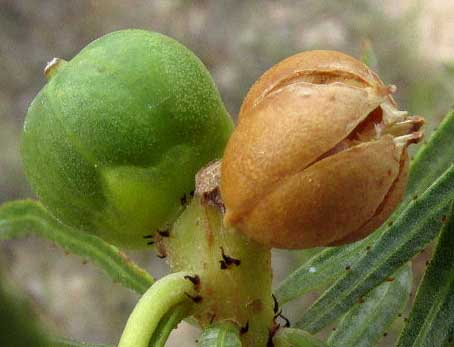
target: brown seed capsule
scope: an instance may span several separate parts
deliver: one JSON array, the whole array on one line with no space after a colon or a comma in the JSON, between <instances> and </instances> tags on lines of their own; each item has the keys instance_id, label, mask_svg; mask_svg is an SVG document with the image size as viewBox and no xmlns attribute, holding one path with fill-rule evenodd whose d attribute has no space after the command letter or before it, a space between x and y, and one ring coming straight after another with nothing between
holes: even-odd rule
<instances>
[{"instance_id":1,"label":"brown seed capsule","mask_svg":"<svg viewBox=\"0 0 454 347\"><path fill-rule=\"evenodd\" d=\"M271 247L284 248L304 248L343 244L363 238L383 223L401 200L408 176L408 163L407 146L420 140L423 134L419 130L424 122L422 118L409 116L407 112L399 111L391 95L395 90L395 86L387 86L365 65L350 56L335 51L308 51L288 58L267 71L252 87L242 105L237 126L227 145L221 169L221 193L226 208L225 223L233 226L253 239Z\"/></svg>"}]
</instances>

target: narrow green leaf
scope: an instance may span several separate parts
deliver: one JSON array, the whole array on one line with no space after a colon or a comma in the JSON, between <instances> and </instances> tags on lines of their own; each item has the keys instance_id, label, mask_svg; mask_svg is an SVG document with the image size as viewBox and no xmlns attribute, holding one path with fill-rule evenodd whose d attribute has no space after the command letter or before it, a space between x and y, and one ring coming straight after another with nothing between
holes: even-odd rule
<instances>
[{"instance_id":1,"label":"narrow green leaf","mask_svg":"<svg viewBox=\"0 0 454 347\"><path fill-rule=\"evenodd\" d=\"M241 341L239 335L239 328L235 324L228 322L221 323L215 324L205 329L199 339L198 347L241 347Z\"/></svg>"},{"instance_id":2,"label":"narrow green leaf","mask_svg":"<svg viewBox=\"0 0 454 347\"><path fill-rule=\"evenodd\" d=\"M368 242L362 241L339 247L335 247L329 248L315 255L299 267L284 280L280 284L275 293L278 302L282 305L311 291L319 289L329 284L350 268L355 263L358 258L358 254L366 250L367 244L372 242L376 235L368 238Z\"/></svg>"},{"instance_id":3,"label":"narrow green leaf","mask_svg":"<svg viewBox=\"0 0 454 347\"><path fill-rule=\"evenodd\" d=\"M61 337L53 337L52 339L51 337L50 347L114 347L113 345L101 344L95 344L80 342L73 340Z\"/></svg>"},{"instance_id":4,"label":"narrow green leaf","mask_svg":"<svg viewBox=\"0 0 454 347\"><path fill-rule=\"evenodd\" d=\"M281 305L313 290L322 288L344 273L347 266L353 267L360 258L359 254L366 251L369 246L377 239L386 228L386 224L364 240L345 246L326 249L314 256L292 273L279 286L276 291L276 295ZM422 193L452 164L454 156L454 145L452 135L454 131L454 111L450 111L430 138L427 144L418 151L412 162L409 180L405 198L391 218L395 219L408 205L414 196Z\"/></svg>"},{"instance_id":5,"label":"narrow green leaf","mask_svg":"<svg viewBox=\"0 0 454 347\"><path fill-rule=\"evenodd\" d=\"M167 341L172 330L176 328L179 323L190 314L191 306L186 303L182 303L171 310L163 317L155 330L149 343L149 347L164 347L166 342Z\"/></svg>"},{"instance_id":6,"label":"narrow green leaf","mask_svg":"<svg viewBox=\"0 0 454 347\"><path fill-rule=\"evenodd\" d=\"M327 347L328 345L303 330L291 328L284 328L279 330L279 331L273 339L273 343L274 347Z\"/></svg>"},{"instance_id":7,"label":"narrow green leaf","mask_svg":"<svg viewBox=\"0 0 454 347\"><path fill-rule=\"evenodd\" d=\"M449 219L442 229L440 237L432 260L425 274L423 281L419 288L413 308L408 323L399 339L398 346L407 347L420 347L441 346L454 344L454 205L453 205Z\"/></svg>"},{"instance_id":8,"label":"narrow green leaf","mask_svg":"<svg viewBox=\"0 0 454 347\"><path fill-rule=\"evenodd\" d=\"M351 310L345 315L328 340L329 345L335 347L370 347L375 346L376 342L381 338L388 328L396 318L403 310L408 300L412 285L412 272L410 263L407 263L394 274L388 281L381 284L364 297L364 302L355 304Z\"/></svg>"},{"instance_id":9,"label":"narrow green leaf","mask_svg":"<svg viewBox=\"0 0 454 347\"><path fill-rule=\"evenodd\" d=\"M316 332L346 312L365 295L372 289L384 281L394 272L424 248L437 235L441 225L441 216L445 213L454 196L454 165L451 165L448 170L429 187L418 199L412 200L402 213L394 222L375 242L369 251L358 256L358 262L352 266L350 270L341 277L311 306L297 325L302 328L312 333Z\"/></svg>"},{"instance_id":10,"label":"narrow green leaf","mask_svg":"<svg viewBox=\"0 0 454 347\"><path fill-rule=\"evenodd\" d=\"M92 261L101 268L115 281L135 291L140 294L144 293L154 282L153 278L144 270L130 260L117 248L92 235L84 233L63 224L58 221L38 202L30 200L17 201L10 202L0 206L0 240L5 240L27 235L32 232L36 232L40 236L56 243L67 251L78 255L84 258Z\"/></svg>"}]
</instances>

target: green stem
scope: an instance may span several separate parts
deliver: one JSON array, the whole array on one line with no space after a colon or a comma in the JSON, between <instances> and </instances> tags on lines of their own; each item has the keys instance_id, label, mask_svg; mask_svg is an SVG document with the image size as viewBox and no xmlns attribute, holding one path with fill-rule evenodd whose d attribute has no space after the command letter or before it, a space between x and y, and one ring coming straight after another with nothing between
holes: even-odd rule
<instances>
[{"instance_id":1,"label":"green stem","mask_svg":"<svg viewBox=\"0 0 454 347\"><path fill-rule=\"evenodd\" d=\"M148 347L151 338L156 328L161 320L172 307L188 300L186 294L194 295L194 287L193 283L184 277L191 275L185 272L178 272L166 276L155 283L148 290L141 298L135 307L128 320L119 342L118 347Z\"/></svg>"},{"instance_id":2,"label":"green stem","mask_svg":"<svg viewBox=\"0 0 454 347\"><path fill-rule=\"evenodd\" d=\"M193 305L187 302L185 302L175 307L171 310L163 317L155 331L149 343L149 347L164 347L167 340L170 334L183 319L190 315Z\"/></svg>"},{"instance_id":3,"label":"green stem","mask_svg":"<svg viewBox=\"0 0 454 347\"><path fill-rule=\"evenodd\" d=\"M203 298L194 316L203 329L217 322L229 321L246 331L241 335L242 347L265 347L273 324L273 304L271 288L272 275L271 270L271 254L270 249L265 248L249 239L240 233L223 225L222 212L216 207L202 203L197 194L192 201L174 225L170 233L170 237L164 238L162 242L168 256L173 271L187 271L198 275L200 279L199 295Z\"/></svg>"}]
</instances>

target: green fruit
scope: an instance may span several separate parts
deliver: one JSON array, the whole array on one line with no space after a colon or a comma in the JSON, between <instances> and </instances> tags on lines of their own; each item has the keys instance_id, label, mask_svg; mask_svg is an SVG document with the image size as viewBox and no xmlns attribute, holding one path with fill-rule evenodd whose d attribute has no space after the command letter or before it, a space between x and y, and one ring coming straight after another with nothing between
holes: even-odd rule
<instances>
[{"instance_id":1,"label":"green fruit","mask_svg":"<svg viewBox=\"0 0 454 347\"><path fill-rule=\"evenodd\" d=\"M125 30L109 34L91 43L69 62L62 64L50 75L50 80L33 101L26 116L22 142L22 152L27 176L35 193L56 217L64 223L97 235L115 244L132 248L146 246L143 236L168 227L182 211L181 199L194 190L194 176L203 165L221 156L234 124L225 109L212 79L201 61L189 50L174 40L161 34L138 30Z\"/></svg>"}]
</instances>

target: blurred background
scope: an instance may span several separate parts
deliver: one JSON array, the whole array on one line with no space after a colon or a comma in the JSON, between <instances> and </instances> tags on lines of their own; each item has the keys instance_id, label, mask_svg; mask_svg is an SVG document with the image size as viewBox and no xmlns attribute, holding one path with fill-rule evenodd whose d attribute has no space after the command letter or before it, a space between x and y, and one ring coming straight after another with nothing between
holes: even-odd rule
<instances>
[{"instance_id":1,"label":"blurred background","mask_svg":"<svg viewBox=\"0 0 454 347\"><path fill-rule=\"evenodd\" d=\"M397 99L401 108L426 117L429 131L435 126L453 103L454 69L454 2L447 0L364 0L338 1L319 0L285 1L234 0L216 1L200 0L196 1L172 0L165 1L125 0L120 1L92 0L65 1L57 0L0 0L0 202L32 196L22 170L19 149L21 128L28 105L45 82L42 71L45 64L55 56L69 60L89 42L106 33L123 28L144 28L172 36L194 51L211 71L229 111L234 118L248 89L264 71L282 59L299 51L311 49L337 49L358 57L368 55L371 64L385 82L398 85ZM65 254L55 246L39 239L31 238L0 243L0 263L10 279L28 295L47 326L57 334L91 342L116 343L128 316L137 299L135 294L114 284L99 270L77 257ZM299 253L277 252L274 258L276 282L307 255ZM166 264L150 252L130 253L131 257L158 277L167 271ZM184 324L172 337L171 346L194 346L198 331ZM413 262L417 280L431 251L427 251ZM286 311L290 319L315 297L315 293ZM391 332L381 343L389 347L394 336ZM371 55L370 46L376 54Z\"/></svg>"}]
</instances>

